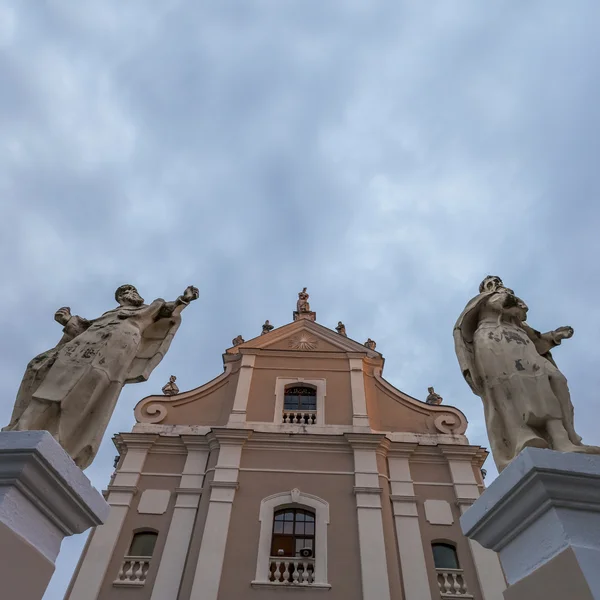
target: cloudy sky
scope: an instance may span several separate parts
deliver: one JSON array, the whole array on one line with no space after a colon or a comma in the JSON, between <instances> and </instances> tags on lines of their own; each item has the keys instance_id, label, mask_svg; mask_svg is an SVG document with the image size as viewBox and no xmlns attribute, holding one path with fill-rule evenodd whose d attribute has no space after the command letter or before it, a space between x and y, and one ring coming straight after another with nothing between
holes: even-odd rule
<instances>
[{"instance_id":1,"label":"cloudy sky","mask_svg":"<svg viewBox=\"0 0 600 600\"><path fill-rule=\"evenodd\" d=\"M170 352L148 382L125 388L96 461L87 473L100 490L107 484L115 451L109 435L132 428L136 400L159 390L173 372L182 390L194 388L222 372L221 354L237 334L252 338L266 318L278 326L290 321L299 288L307 286L319 322L330 327L343 320L352 338L374 338L386 359L386 379L413 396L424 398L429 384L469 417L471 442L487 446L481 404L461 378L452 344L452 324L486 273L496 273L530 305L530 324L541 330L571 323L577 332L554 355L571 384L579 433L589 442L600 443L597 429L600 351L595 344L600 325L598 266L600 57L597 30L600 6L596 0L500 2L433 0L422 2L363 0L214 2L118 0L0 0L0 236L3 309L1 314L0 421L6 423L27 360L56 343L61 329L53 320L54 309L68 304L76 314L93 318L114 306L113 290L124 282L136 283L145 299L174 298L191 282L200 288L201 299L189 308ZM61 600L86 535L66 540L46 600Z\"/></svg>"}]
</instances>

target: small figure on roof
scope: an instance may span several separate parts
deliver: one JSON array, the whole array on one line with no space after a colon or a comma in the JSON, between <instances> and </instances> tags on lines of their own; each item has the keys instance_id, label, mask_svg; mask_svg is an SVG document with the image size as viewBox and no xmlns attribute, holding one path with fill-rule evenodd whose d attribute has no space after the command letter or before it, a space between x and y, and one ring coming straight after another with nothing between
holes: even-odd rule
<instances>
[{"instance_id":1,"label":"small figure on roof","mask_svg":"<svg viewBox=\"0 0 600 600\"><path fill-rule=\"evenodd\" d=\"M274 325L270 324L269 320L266 320L264 324L262 326L262 335L269 333L270 331L274 329Z\"/></svg>"},{"instance_id":2,"label":"small figure on roof","mask_svg":"<svg viewBox=\"0 0 600 600\"><path fill-rule=\"evenodd\" d=\"M376 347L376 342L370 338L368 338L368 340L363 345L369 349L374 351Z\"/></svg>"},{"instance_id":3,"label":"small figure on roof","mask_svg":"<svg viewBox=\"0 0 600 600\"><path fill-rule=\"evenodd\" d=\"M433 387L428 387L428 391L429 393L426 399L426 403L430 405L439 405L442 403L443 399L440 395L435 392Z\"/></svg>"},{"instance_id":4,"label":"small figure on roof","mask_svg":"<svg viewBox=\"0 0 600 600\"><path fill-rule=\"evenodd\" d=\"M346 337L347 337L346 329L344 324L340 321L339 320L337 327L335 328L338 334L343 336Z\"/></svg>"},{"instance_id":5,"label":"small figure on roof","mask_svg":"<svg viewBox=\"0 0 600 600\"><path fill-rule=\"evenodd\" d=\"M179 389L175 382L176 380L176 375L171 375L168 382L163 386L162 391L164 395L175 395L179 393Z\"/></svg>"}]
</instances>

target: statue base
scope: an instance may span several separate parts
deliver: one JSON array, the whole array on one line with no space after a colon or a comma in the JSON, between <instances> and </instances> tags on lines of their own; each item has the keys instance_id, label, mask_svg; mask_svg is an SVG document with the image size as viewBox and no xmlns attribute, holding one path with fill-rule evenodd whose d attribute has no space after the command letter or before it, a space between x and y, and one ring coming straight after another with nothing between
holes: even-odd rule
<instances>
[{"instance_id":1,"label":"statue base","mask_svg":"<svg viewBox=\"0 0 600 600\"><path fill-rule=\"evenodd\" d=\"M64 538L101 524L106 520L110 508L102 496L91 484L89 480L48 432L42 431L30 431L18 432L0 432L0 579L3 591L0 595L21 600L41 600L55 568L55 561Z\"/></svg>"},{"instance_id":2,"label":"statue base","mask_svg":"<svg viewBox=\"0 0 600 600\"><path fill-rule=\"evenodd\" d=\"M311 311L303 312L294 311L293 314L293 320L295 321L304 319L314 321L316 321L316 312Z\"/></svg>"},{"instance_id":3,"label":"statue base","mask_svg":"<svg viewBox=\"0 0 600 600\"><path fill-rule=\"evenodd\" d=\"M509 586L504 593L505 600L530 600L537 597L546 600L600 600L600 478L600 456L527 448L509 465L462 516L461 525L466 536L478 542L484 547L498 552Z\"/></svg>"}]
</instances>

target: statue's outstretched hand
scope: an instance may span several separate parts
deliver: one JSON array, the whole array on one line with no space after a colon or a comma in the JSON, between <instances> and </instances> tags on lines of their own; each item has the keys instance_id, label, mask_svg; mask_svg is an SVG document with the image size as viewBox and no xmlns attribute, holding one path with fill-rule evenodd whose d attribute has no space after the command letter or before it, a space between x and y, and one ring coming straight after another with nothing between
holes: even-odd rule
<instances>
[{"instance_id":1,"label":"statue's outstretched hand","mask_svg":"<svg viewBox=\"0 0 600 600\"><path fill-rule=\"evenodd\" d=\"M565 327L560 327L556 329L553 333L553 335L556 341L561 341L564 339L568 339L572 337L574 333L574 329L569 326L563 326Z\"/></svg>"},{"instance_id":2,"label":"statue's outstretched hand","mask_svg":"<svg viewBox=\"0 0 600 600\"><path fill-rule=\"evenodd\" d=\"M183 300L186 302L190 302L195 300L199 298L199 289L193 286L188 286L182 295Z\"/></svg>"}]
</instances>

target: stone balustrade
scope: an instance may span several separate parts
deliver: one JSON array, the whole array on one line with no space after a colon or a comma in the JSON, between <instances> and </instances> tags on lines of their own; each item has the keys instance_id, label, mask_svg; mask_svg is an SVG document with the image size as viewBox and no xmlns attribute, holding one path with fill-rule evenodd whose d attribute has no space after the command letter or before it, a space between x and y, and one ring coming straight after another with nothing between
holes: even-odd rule
<instances>
[{"instance_id":1,"label":"stone balustrade","mask_svg":"<svg viewBox=\"0 0 600 600\"><path fill-rule=\"evenodd\" d=\"M295 424L312 425L316 424L317 415L317 411L298 411L284 410L283 415L283 423Z\"/></svg>"},{"instance_id":2,"label":"stone balustrade","mask_svg":"<svg viewBox=\"0 0 600 600\"><path fill-rule=\"evenodd\" d=\"M290 585L309 586L314 582L314 559L310 558L294 557L270 557L269 581L273 583L285 585L286 584Z\"/></svg>"},{"instance_id":3,"label":"stone balustrade","mask_svg":"<svg viewBox=\"0 0 600 600\"><path fill-rule=\"evenodd\" d=\"M474 597L468 592L462 569L436 569L437 573L437 579L442 599L451 598L449 599L460 598L470 599Z\"/></svg>"},{"instance_id":4,"label":"stone balustrade","mask_svg":"<svg viewBox=\"0 0 600 600\"><path fill-rule=\"evenodd\" d=\"M120 586L143 586L146 580L146 577L150 562L150 558L148 557L125 556L117 577L113 583L113 585Z\"/></svg>"}]
</instances>

